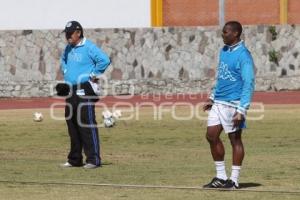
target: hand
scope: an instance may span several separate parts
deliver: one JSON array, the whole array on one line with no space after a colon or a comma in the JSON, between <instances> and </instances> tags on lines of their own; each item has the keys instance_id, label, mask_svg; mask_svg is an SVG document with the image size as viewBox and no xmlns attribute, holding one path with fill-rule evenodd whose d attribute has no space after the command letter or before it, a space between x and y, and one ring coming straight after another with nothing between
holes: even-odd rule
<instances>
[{"instance_id":1,"label":"hand","mask_svg":"<svg viewBox=\"0 0 300 200\"><path fill-rule=\"evenodd\" d=\"M243 115L241 113L235 112L234 116L233 114L233 120L232 118L233 124L233 128L239 128L241 124L244 120L245 119Z\"/></svg>"},{"instance_id":2,"label":"hand","mask_svg":"<svg viewBox=\"0 0 300 200\"><path fill-rule=\"evenodd\" d=\"M98 83L99 82L99 78L98 78L95 76L91 77L90 80L94 83Z\"/></svg>"},{"instance_id":3,"label":"hand","mask_svg":"<svg viewBox=\"0 0 300 200\"><path fill-rule=\"evenodd\" d=\"M213 106L213 101L210 99L208 99L204 104L202 108L204 112L208 110L211 110L212 104Z\"/></svg>"}]
</instances>

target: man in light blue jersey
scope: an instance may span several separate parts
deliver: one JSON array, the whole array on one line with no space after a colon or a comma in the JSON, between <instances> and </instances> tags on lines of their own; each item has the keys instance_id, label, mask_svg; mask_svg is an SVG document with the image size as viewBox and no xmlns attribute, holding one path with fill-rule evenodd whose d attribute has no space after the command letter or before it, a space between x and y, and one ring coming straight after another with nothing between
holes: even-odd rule
<instances>
[{"instance_id":1,"label":"man in light blue jersey","mask_svg":"<svg viewBox=\"0 0 300 200\"><path fill-rule=\"evenodd\" d=\"M244 156L244 149L241 136L243 127L245 129L245 124L246 112L250 105L254 89L255 80L254 73L254 63L251 55L244 43L240 38L242 31L242 27L240 23L236 21L228 21L223 28L222 35L225 46L220 50L219 61L217 72L217 78L215 86L208 101L204 104L203 109L204 111L209 110L207 130L206 137L210 145L211 152L216 168L216 175L211 182L203 186L205 188L217 188L238 189L239 185L238 180L242 163ZM228 178L226 174L224 159L225 152L223 144L220 139L220 135L223 130L227 134L231 142L233 155L232 158L232 167L231 176Z\"/></svg>"},{"instance_id":2,"label":"man in light blue jersey","mask_svg":"<svg viewBox=\"0 0 300 200\"><path fill-rule=\"evenodd\" d=\"M69 21L65 27L64 31L66 39L68 43L61 57L61 68L66 84L59 85L56 87L58 95L67 96L66 101L65 113L67 126L71 144L67 162L61 165L64 167L78 167L82 166L87 169L93 169L101 166L101 162L99 140L98 130L95 115L95 103L98 99L99 91L97 82L98 80L98 76L104 72L110 63L110 60L106 54L92 42L83 36L83 29L79 22L75 21ZM86 157L85 165L83 166L82 150L84 150Z\"/></svg>"}]
</instances>

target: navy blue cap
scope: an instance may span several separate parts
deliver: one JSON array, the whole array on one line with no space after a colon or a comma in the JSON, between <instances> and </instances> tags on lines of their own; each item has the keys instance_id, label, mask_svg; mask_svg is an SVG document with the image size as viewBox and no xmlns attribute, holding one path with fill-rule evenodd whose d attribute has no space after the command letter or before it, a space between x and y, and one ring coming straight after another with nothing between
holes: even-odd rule
<instances>
[{"instance_id":1,"label":"navy blue cap","mask_svg":"<svg viewBox=\"0 0 300 200\"><path fill-rule=\"evenodd\" d=\"M70 33L71 33L77 30L83 31L83 29L80 23L76 21L69 21L66 25L64 30L63 31L63 32Z\"/></svg>"}]
</instances>

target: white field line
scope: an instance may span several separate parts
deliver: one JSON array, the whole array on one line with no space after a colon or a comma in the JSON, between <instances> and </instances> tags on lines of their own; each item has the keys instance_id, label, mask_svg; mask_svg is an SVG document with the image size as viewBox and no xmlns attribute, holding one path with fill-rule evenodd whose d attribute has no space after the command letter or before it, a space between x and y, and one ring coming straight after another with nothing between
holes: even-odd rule
<instances>
[{"instance_id":1,"label":"white field line","mask_svg":"<svg viewBox=\"0 0 300 200\"><path fill-rule=\"evenodd\" d=\"M186 190L190 190L211 191L225 191L246 192L253 192L272 193L291 194L300 195L300 190L275 190L253 189L243 189L243 188L235 190L219 189L208 189L200 187L182 186L160 185L142 185L120 184L113 184L91 183L69 182L53 182L23 181L10 181L0 180L0 183L13 184L21 184L42 185L68 185L89 186L98 186L102 187L123 188L144 189L155 189Z\"/></svg>"}]
</instances>

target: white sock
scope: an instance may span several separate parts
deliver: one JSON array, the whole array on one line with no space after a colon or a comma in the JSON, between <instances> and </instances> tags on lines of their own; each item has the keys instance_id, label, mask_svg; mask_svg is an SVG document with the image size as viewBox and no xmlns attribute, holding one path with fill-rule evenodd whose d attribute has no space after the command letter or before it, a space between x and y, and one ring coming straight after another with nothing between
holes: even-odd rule
<instances>
[{"instance_id":1,"label":"white sock","mask_svg":"<svg viewBox=\"0 0 300 200\"><path fill-rule=\"evenodd\" d=\"M239 186L238 181L239 176L240 172L241 166L237 166L233 165L232 167L232 171L230 179L234 182L235 182L236 186Z\"/></svg>"},{"instance_id":2,"label":"white sock","mask_svg":"<svg viewBox=\"0 0 300 200\"><path fill-rule=\"evenodd\" d=\"M226 173L225 166L225 162L223 161L215 161L216 171L217 173L216 177L220 179L226 180L228 179Z\"/></svg>"}]
</instances>

